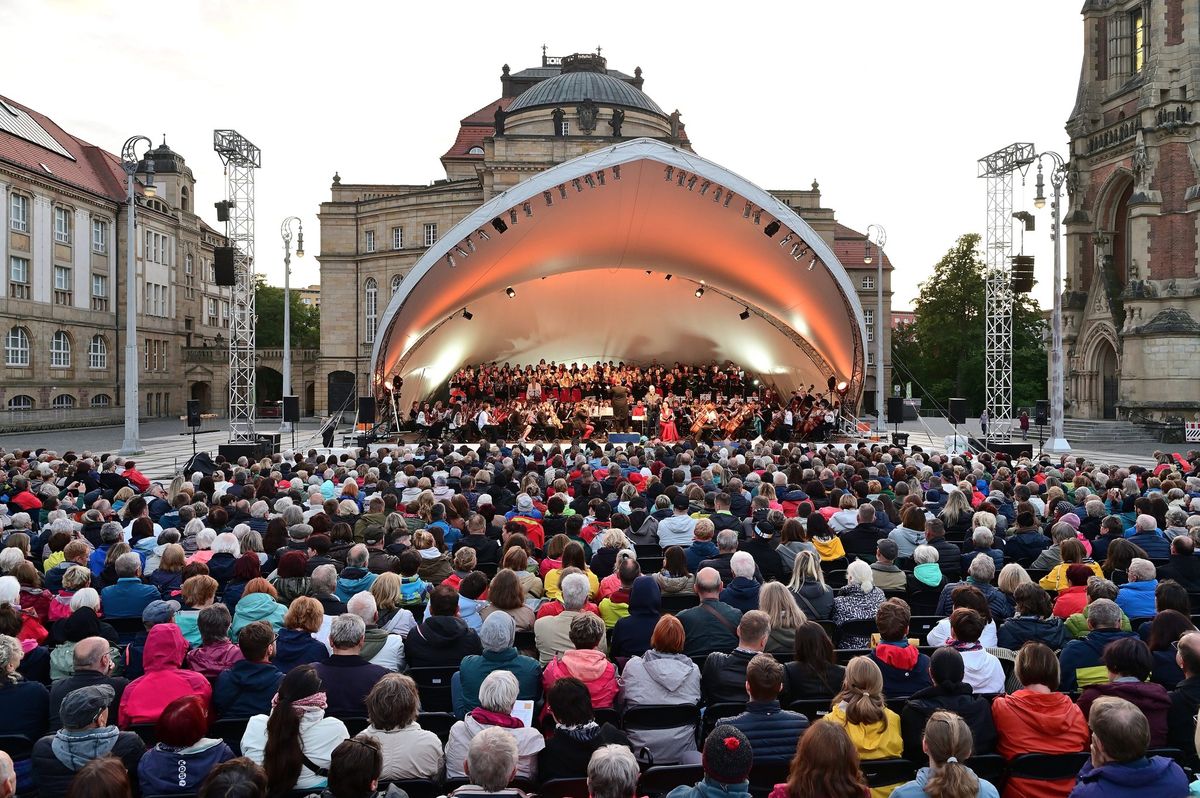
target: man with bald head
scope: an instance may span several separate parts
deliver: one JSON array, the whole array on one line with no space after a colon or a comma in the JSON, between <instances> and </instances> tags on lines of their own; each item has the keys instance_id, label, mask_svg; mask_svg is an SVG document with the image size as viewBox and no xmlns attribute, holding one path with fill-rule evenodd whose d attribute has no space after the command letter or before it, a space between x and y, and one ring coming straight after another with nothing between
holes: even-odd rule
<instances>
[{"instance_id":1,"label":"man with bald head","mask_svg":"<svg viewBox=\"0 0 1200 798\"><path fill-rule=\"evenodd\" d=\"M11 758L6 752L0 751L0 798L11 798L15 795L16 789L16 777L14 765Z\"/></svg>"},{"instance_id":2,"label":"man with bald head","mask_svg":"<svg viewBox=\"0 0 1200 798\"><path fill-rule=\"evenodd\" d=\"M703 567L696 575L695 591L699 599L699 605L680 612L677 616L684 628L686 637L685 653L688 657L708 654L715 651L730 652L738 645L737 627L742 617L741 611L719 600L722 584L720 572L711 567Z\"/></svg>"},{"instance_id":3,"label":"man with bald head","mask_svg":"<svg viewBox=\"0 0 1200 798\"><path fill-rule=\"evenodd\" d=\"M107 684L113 689L114 697L110 707L110 714L115 717L123 691L128 683L127 678L111 676L114 666L111 656L111 643L106 639L99 636L86 638L75 645L73 653L74 673L69 677L56 681L51 687L49 699L49 731L54 732L62 727L59 715L59 709L64 698L71 692L82 687L100 684Z\"/></svg>"},{"instance_id":4,"label":"man with bald head","mask_svg":"<svg viewBox=\"0 0 1200 798\"><path fill-rule=\"evenodd\" d=\"M1177 747L1186 753L1187 759L1190 763L1196 764L1194 737L1196 728L1196 717L1200 707L1200 632L1187 632L1179 639L1176 657L1177 663L1183 671L1185 677L1170 694L1171 705L1168 714L1168 747Z\"/></svg>"}]
</instances>

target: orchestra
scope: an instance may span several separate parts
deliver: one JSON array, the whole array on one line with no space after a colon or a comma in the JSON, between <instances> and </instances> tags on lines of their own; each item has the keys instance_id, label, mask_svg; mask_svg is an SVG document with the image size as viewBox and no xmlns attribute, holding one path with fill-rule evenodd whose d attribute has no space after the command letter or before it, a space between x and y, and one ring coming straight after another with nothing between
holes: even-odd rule
<instances>
[{"instance_id":1,"label":"orchestra","mask_svg":"<svg viewBox=\"0 0 1200 798\"><path fill-rule=\"evenodd\" d=\"M820 392L812 385L785 398L732 362L721 365L596 363L592 364L542 362L535 365L485 364L463 367L449 379L449 399L412 403L403 422L423 440L470 441L481 437L519 441L572 439L587 440L630 429L652 439L672 442L687 438L694 442L761 438L782 441L826 441L836 428L840 398L834 391Z\"/></svg>"}]
</instances>

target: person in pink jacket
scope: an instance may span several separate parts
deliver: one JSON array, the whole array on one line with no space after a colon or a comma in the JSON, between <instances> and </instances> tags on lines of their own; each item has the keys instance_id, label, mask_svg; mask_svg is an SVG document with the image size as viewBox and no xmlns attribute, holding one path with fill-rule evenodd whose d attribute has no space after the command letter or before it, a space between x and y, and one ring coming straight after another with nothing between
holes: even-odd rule
<instances>
[{"instance_id":1,"label":"person in pink jacket","mask_svg":"<svg viewBox=\"0 0 1200 798\"><path fill-rule=\"evenodd\" d=\"M572 620L569 630L569 639L575 648L564 652L546 665L543 675L543 691L547 692L557 679L569 676L581 680L588 688L594 708L611 708L619 691L615 666L598 647L605 634L605 625L601 619L589 613L581 613Z\"/></svg>"},{"instance_id":2,"label":"person in pink jacket","mask_svg":"<svg viewBox=\"0 0 1200 798\"><path fill-rule=\"evenodd\" d=\"M144 675L129 683L122 696L118 716L118 726L126 730L131 724L155 722L169 703L182 696L194 694L200 696L208 707L211 700L211 684L202 674L180 668L189 648L178 626L172 623L163 623L150 628L143 652Z\"/></svg>"}]
</instances>

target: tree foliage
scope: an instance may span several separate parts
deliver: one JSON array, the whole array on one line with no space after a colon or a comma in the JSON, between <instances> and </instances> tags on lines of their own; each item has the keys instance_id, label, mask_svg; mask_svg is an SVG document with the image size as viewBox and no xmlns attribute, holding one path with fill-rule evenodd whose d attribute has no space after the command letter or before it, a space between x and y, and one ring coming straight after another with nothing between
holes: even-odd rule
<instances>
[{"instance_id":1,"label":"tree foliage","mask_svg":"<svg viewBox=\"0 0 1200 798\"><path fill-rule=\"evenodd\" d=\"M893 333L893 381L898 384L912 383L913 396L925 398L925 406L945 405L949 397L967 398L969 412L977 416L984 407L985 382L984 365L985 341L985 266L979 250L980 235L971 233L961 236L934 267L932 276L920 284L914 308L914 322ZM1034 401L1046 396L1046 350L1042 335L1044 324L1037 304L1027 295L1018 294L1014 301L1013 408L1032 407Z\"/></svg>"},{"instance_id":2,"label":"tree foliage","mask_svg":"<svg viewBox=\"0 0 1200 798\"><path fill-rule=\"evenodd\" d=\"M269 286L261 275L256 275L255 296L255 309L257 317L256 336L256 346L260 348L274 348L283 346L283 300L284 292L281 287ZM315 349L320 347L320 315L318 307L304 305L301 301L299 291L292 291L290 297L291 346L295 349Z\"/></svg>"}]
</instances>

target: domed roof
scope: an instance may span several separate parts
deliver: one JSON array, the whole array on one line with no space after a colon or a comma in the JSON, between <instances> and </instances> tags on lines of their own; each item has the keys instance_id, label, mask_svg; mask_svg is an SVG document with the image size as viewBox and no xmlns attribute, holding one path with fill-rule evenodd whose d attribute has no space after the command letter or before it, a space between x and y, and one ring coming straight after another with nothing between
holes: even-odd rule
<instances>
[{"instance_id":1,"label":"domed roof","mask_svg":"<svg viewBox=\"0 0 1200 798\"><path fill-rule=\"evenodd\" d=\"M599 105L613 105L643 110L654 114L665 115L659 106L642 91L619 78L606 74L601 67L590 62L600 60L592 56L587 64L579 63L565 64L570 57L564 59L564 70L561 74L538 83L518 96L506 109L509 114L536 107L555 106L577 103L590 99ZM578 55L572 59L585 60Z\"/></svg>"}]
</instances>

